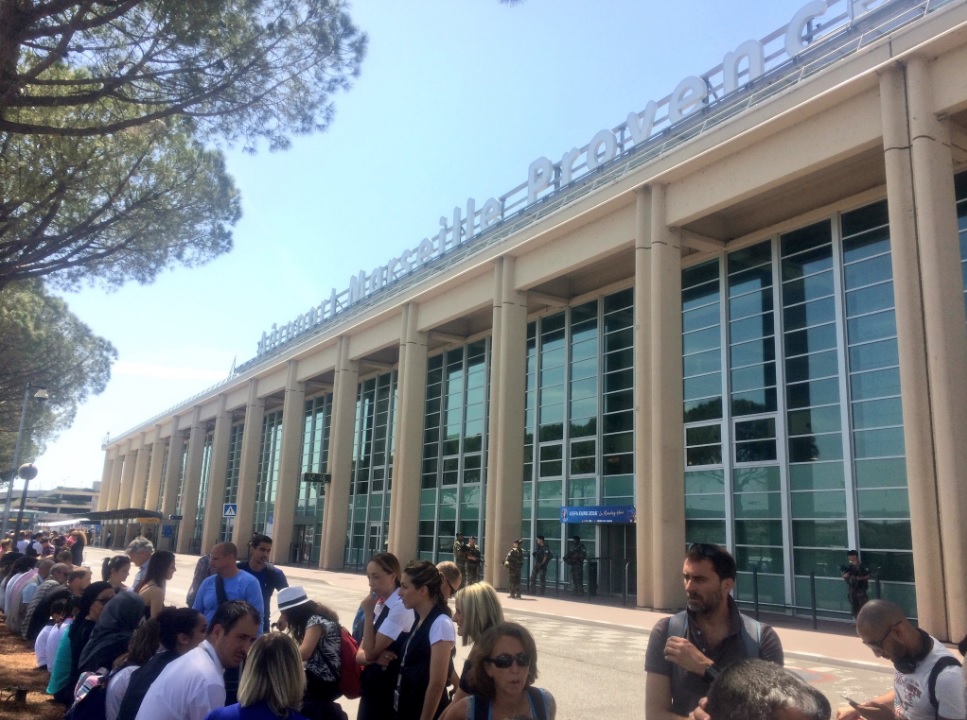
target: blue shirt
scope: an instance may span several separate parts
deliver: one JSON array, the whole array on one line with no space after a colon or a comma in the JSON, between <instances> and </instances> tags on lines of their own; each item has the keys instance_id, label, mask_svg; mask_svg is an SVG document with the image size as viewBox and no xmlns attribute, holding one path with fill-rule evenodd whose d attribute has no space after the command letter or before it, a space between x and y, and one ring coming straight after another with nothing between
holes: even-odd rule
<instances>
[{"instance_id":1,"label":"blue shirt","mask_svg":"<svg viewBox=\"0 0 967 720\"><path fill-rule=\"evenodd\" d=\"M267 564L261 571L257 572L252 569L247 561L238 563L238 568L250 574L257 579L260 585L263 599L263 632L268 632L270 628L269 618L271 603L271 597L274 591L288 587L287 579L282 571L273 565Z\"/></svg>"},{"instance_id":2,"label":"blue shirt","mask_svg":"<svg viewBox=\"0 0 967 720\"><path fill-rule=\"evenodd\" d=\"M260 614L264 616L264 608L261 588L255 577L248 573L239 571L235 576L224 580L225 593L227 600L243 600L249 602ZM203 581L196 595L192 608L206 615L206 620L210 623L219 604L217 595L216 584L217 575L211 575Z\"/></svg>"}]
</instances>

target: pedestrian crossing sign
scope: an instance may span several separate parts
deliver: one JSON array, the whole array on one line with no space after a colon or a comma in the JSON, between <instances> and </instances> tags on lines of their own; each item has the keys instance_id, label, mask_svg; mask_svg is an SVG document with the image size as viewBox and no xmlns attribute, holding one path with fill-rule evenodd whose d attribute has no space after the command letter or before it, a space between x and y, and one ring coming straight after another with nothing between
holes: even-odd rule
<instances>
[{"instance_id":1,"label":"pedestrian crossing sign","mask_svg":"<svg viewBox=\"0 0 967 720\"><path fill-rule=\"evenodd\" d=\"M237 504L223 504L223 517L229 518L233 518L237 516Z\"/></svg>"}]
</instances>

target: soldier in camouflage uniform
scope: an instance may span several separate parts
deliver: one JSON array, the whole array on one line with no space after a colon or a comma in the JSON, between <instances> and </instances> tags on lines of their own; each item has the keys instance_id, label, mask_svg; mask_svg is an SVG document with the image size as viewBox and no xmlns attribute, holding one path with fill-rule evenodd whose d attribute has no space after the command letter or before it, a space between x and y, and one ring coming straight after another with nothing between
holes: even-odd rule
<instances>
[{"instance_id":1,"label":"soldier in camouflage uniform","mask_svg":"<svg viewBox=\"0 0 967 720\"><path fill-rule=\"evenodd\" d=\"M465 550L467 572L465 576L467 585L473 584L479 581L480 577L480 570L482 562L482 557L481 550L476 544L476 538L471 536Z\"/></svg>"},{"instance_id":2,"label":"soldier in camouflage uniform","mask_svg":"<svg viewBox=\"0 0 967 720\"><path fill-rule=\"evenodd\" d=\"M582 543L579 535L572 535L571 542L568 551L563 558L564 562L569 566L571 572L572 594L576 595L580 595L584 593L583 572L583 567L587 554L586 546Z\"/></svg>"},{"instance_id":3,"label":"soldier in camouflage uniform","mask_svg":"<svg viewBox=\"0 0 967 720\"><path fill-rule=\"evenodd\" d=\"M521 548L521 539L515 539L512 548L508 553L505 559L504 564L509 571L510 598L521 598L521 572L524 561L524 554Z\"/></svg>"},{"instance_id":4,"label":"soldier in camouflage uniform","mask_svg":"<svg viewBox=\"0 0 967 720\"><path fill-rule=\"evenodd\" d=\"M453 546L454 561L460 571L463 578L466 579L467 575L467 559L466 552L467 546L465 542L463 533L458 532L455 536L455 540Z\"/></svg>"}]
</instances>

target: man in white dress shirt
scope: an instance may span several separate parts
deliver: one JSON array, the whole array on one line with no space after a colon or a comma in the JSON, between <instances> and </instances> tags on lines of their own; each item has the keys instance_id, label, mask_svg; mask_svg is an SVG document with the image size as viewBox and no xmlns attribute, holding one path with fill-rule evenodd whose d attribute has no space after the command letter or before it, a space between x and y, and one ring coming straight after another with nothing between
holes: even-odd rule
<instances>
[{"instance_id":1,"label":"man in white dress shirt","mask_svg":"<svg viewBox=\"0 0 967 720\"><path fill-rule=\"evenodd\" d=\"M226 668L239 668L260 631L261 619L259 612L249 603L242 601L230 601L219 607L210 623L207 638L197 647L167 666L146 693L136 720L203 720L211 710L224 706L226 697L223 674Z\"/></svg>"}]
</instances>

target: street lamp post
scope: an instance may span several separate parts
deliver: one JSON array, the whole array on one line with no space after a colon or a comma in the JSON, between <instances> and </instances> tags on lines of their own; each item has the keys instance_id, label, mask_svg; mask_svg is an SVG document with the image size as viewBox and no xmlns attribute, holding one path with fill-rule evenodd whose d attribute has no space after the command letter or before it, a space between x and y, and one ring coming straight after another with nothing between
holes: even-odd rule
<instances>
[{"instance_id":1,"label":"street lamp post","mask_svg":"<svg viewBox=\"0 0 967 720\"><path fill-rule=\"evenodd\" d=\"M13 485L18 473L21 445L31 390L35 390L33 398L39 400L46 400L48 396L46 388L33 386L28 381L25 390L18 432L16 439L13 459L2 522L2 534L5 535L9 526L9 519ZM26 485L23 493L26 494ZM21 509L24 505L22 500Z\"/></svg>"},{"instance_id":2,"label":"street lamp post","mask_svg":"<svg viewBox=\"0 0 967 720\"><path fill-rule=\"evenodd\" d=\"M14 537L18 537L22 526L29 482L37 476L38 470L33 464L25 464L19 468L18 472L19 476L24 480L24 485L20 501L19 509L14 531Z\"/></svg>"}]
</instances>

